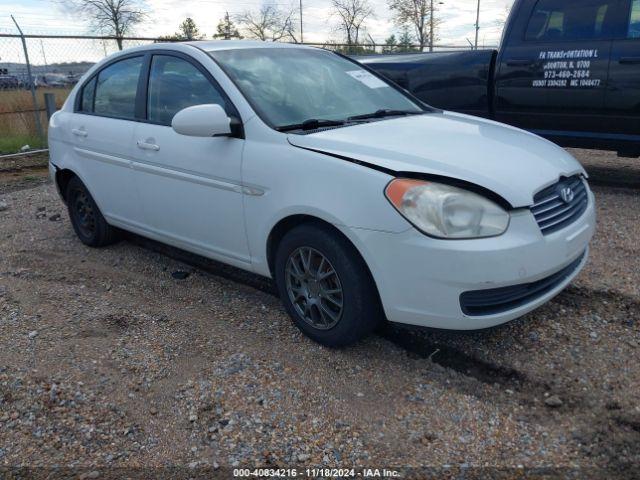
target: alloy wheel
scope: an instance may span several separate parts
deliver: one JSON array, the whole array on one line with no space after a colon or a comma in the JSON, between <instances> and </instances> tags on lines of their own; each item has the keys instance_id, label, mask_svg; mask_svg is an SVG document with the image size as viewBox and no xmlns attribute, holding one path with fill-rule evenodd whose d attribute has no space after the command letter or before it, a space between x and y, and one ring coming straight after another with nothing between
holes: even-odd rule
<instances>
[{"instance_id":1,"label":"alloy wheel","mask_svg":"<svg viewBox=\"0 0 640 480\"><path fill-rule=\"evenodd\" d=\"M286 263L285 272L287 294L295 309L302 319L316 329L327 330L335 326L342 318L344 297L342 286L336 270L325 256L316 249L309 247L299 247L291 253Z\"/></svg>"}]
</instances>

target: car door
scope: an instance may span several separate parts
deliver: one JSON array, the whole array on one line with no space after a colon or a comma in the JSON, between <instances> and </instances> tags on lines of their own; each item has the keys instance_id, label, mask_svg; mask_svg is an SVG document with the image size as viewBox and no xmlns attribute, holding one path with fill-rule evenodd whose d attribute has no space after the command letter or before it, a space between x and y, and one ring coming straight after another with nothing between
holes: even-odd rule
<instances>
[{"instance_id":1,"label":"car door","mask_svg":"<svg viewBox=\"0 0 640 480\"><path fill-rule=\"evenodd\" d=\"M610 52L613 39L622 26L620 11L626 0L538 0L529 11L523 11L518 27L513 29L502 53L497 79L496 118L501 121L539 132L553 131L557 133L582 131L587 132L598 132L607 128L600 119L603 113Z\"/></svg>"},{"instance_id":2,"label":"car door","mask_svg":"<svg viewBox=\"0 0 640 480\"><path fill-rule=\"evenodd\" d=\"M185 55L173 52L152 55L149 60L146 100L146 121L135 125L134 138L136 181L146 216L149 233L179 247L229 262L250 263L244 224L241 182L241 162L244 140L238 136L203 138L180 135L171 128L171 120L176 113L186 107L202 104L220 104L230 116L237 116L234 107L209 73L196 61Z\"/></svg>"},{"instance_id":3,"label":"car door","mask_svg":"<svg viewBox=\"0 0 640 480\"><path fill-rule=\"evenodd\" d=\"M624 33L624 37L613 42L609 80L606 96L606 104L608 119L607 124L610 129L626 137L630 136L629 140L635 143L635 150L640 149L640 16L640 0L632 0L627 18L627 27Z\"/></svg>"},{"instance_id":4,"label":"car door","mask_svg":"<svg viewBox=\"0 0 640 480\"><path fill-rule=\"evenodd\" d=\"M133 176L131 157L134 127L136 123L136 97L144 59L143 54L119 59L107 65L85 82L76 98L76 103L69 122L70 130L69 138L74 147L72 153L76 160L77 172L91 193L108 222L119 226L138 225L143 221L140 203Z\"/></svg>"}]
</instances>

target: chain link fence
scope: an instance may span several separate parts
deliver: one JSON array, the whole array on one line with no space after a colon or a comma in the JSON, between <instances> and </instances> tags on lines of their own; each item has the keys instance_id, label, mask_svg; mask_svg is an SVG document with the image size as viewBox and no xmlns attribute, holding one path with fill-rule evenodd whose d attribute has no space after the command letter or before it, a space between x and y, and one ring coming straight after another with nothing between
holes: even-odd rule
<instances>
[{"instance_id":1,"label":"chain link fence","mask_svg":"<svg viewBox=\"0 0 640 480\"><path fill-rule=\"evenodd\" d=\"M60 108L74 85L91 66L106 56L119 50L118 40L107 37L83 37L20 35L1 34L0 39L0 155L38 148L46 148L47 119L46 108L46 94L52 94L55 108ZM126 38L121 40L123 49L152 43L158 39L148 38Z\"/></svg>"},{"instance_id":2,"label":"chain link fence","mask_svg":"<svg viewBox=\"0 0 640 480\"><path fill-rule=\"evenodd\" d=\"M91 66L106 56L120 50L119 42L123 49L168 40L156 38L121 38L90 36L56 36L0 34L0 155L8 154L46 147L47 114L45 106L48 97L50 107L60 108L74 85ZM351 55L414 53L421 52L418 46L406 46L373 44L356 46L337 43L309 44ZM433 51L469 49L457 46L436 46Z\"/></svg>"}]
</instances>

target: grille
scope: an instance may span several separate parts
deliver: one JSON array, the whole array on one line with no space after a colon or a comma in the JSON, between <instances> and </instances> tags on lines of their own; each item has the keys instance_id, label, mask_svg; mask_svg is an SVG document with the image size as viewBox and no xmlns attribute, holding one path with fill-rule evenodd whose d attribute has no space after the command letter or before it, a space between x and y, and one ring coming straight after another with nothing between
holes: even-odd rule
<instances>
[{"instance_id":1,"label":"grille","mask_svg":"<svg viewBox=\"0 0 640 480\"><path fill-rule=\"evenodd\" d=\"M587 188L584 180L579 175L561 179L558 183L546 188L535 195L534 200L534 205L530 208L543 234L546 235L562 229L576 220L583 214L587 207L588 203L588 197ZM561 192L567 188L571 189L573 195L573 199L563 199Z\"/></svg>"},{"instance_id":2,"label":"grille","mask_svg":"<svg viewBox=\"0 0 640 480\"><path fill-rule=\"evenodd\" d=\"M470 316L482 316L502 313L517 308L533 301L543 296L555 288L575 272L585 255L586 250L579 258L561 270L543 279L530 283L498 288L465 292L460 295L460 303L463 312Z\"/></svg>"}]
</instances>

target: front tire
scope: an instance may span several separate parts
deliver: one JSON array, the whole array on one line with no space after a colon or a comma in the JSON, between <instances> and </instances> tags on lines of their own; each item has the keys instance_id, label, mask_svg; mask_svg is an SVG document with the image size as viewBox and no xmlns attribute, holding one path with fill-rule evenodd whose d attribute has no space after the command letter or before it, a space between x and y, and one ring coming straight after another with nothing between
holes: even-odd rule
<instances>
[{"instance_id":1,"label":"front tire","mask_svg":"<svg viewBox=\"0 0 640 480\"><path fill-rule=\"evenodd\" d=\"M68 184L66 192L66 198L69 215L74 230L81 241L86 245L93 247L102 247L114 243L117 239L117 231L107 223L91 195L86 187L78 177L73 177Z\"/></svg>"},{"instance_id":2,"label":"front tire","mask_svg":"<svg viewBox=\"0 0 640 480\"><path fill-rule=\"evenodd\" d=\"M329 347L342 347L352 344L365 337L379 325L383 318L379 297L372 278L364 261L356 250L345 238L325 227L315 224L303 224L293 229L283 237L277 249L275 260L275 274L277 287L284 306L298 328L314 341Z\"/></svg>"}]
</instances>

